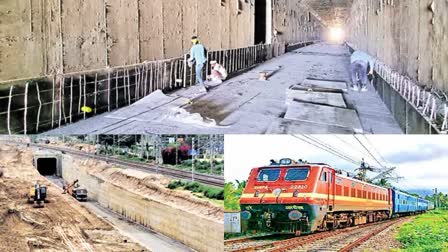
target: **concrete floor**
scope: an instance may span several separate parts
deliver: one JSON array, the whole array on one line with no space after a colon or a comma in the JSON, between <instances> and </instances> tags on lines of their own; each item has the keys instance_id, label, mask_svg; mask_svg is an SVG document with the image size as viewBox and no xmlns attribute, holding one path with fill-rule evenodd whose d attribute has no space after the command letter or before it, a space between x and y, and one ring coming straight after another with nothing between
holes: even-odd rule
<instances>
[{"instance_id":1,"label":"concrete floor","mask_svg":"<svg viewBox=\"0 0 448 252\"><path fill-rule=\"evenodd\" d=\"M99 217L107 222L111 225L122 234L137 242L144 247L151 251L161 251L184 252L189 252L194 250L179 242L162 235L149 229L133 223L128 221L121 216L102 206L96 202L80 203L87 208L90 212L94 213Z\"/></svg>"},{"instance_id":2,"label":"concrete floor","mask_svg":"<svg viewBox=\"0 0 448 252\"><path fill-rule=\"evenodd\" d=\"M128 107L107 113L48 132L47 134L133 134L151 133L170 134L177 132L186 134L241 133L263 134L268 133L299 134L345 134L360 133L383 134L402 134L401 129L372 87L365 94L349 90L343 94L345 102L358 118L351 116L346 119L337 114L340 109L318 109L325 112L317 113L313 106L299 107L298 119L284 118L288 111L286 103L286 91L293 86L301 84L307 79L335 80L349 82L349 71L350 57L347 47L320 43L300 49L269 61L212 89L207 94L199 95L196 87L174 92L166 96L159 92L153 94ZM282 69L276 73L267 81L258 80L259 72L276 70L280 65ZM335 123L327 118L338 118L340 122ZM354 125L360 125L361 131Z\"/></svg>"}]
</instances>

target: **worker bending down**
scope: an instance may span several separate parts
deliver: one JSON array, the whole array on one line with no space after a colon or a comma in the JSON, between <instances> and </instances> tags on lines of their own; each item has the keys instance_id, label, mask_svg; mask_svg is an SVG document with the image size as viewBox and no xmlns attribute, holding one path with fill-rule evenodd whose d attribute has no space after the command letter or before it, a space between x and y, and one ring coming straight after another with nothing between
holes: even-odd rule
<instances>
[{"instance_id":1,"label":"worker bending down","mask_svg":"<svg viewBox=\"0 0 448 252\"><path fill-rule=\"evenodd\" d=\"M200 43L197 36L193 36L192 38L192 42L193 46L192 46L190 54L190 58L188 59L188 63L191 68L195 63L196 65L196 85L199 85L202 92L207 92L207 90L204 85L203 72L204 64L205 64L207 60L205 47Z\"/></svg>"},{"instance_id":2,"label":"worker bending down","mask_svg":"<svg viewBox=\"0 0 448 252\"><path fill-rule=\"evenodd\" d=\"M221 65L216 61L212 61L210 62L211 66L211 75L207 76L207 85L210 86L215 86L220 84L225 80L227 79L228 75L227 70Z\"/></svg>"},{"instance_id":3,"label":"worker bending down","mask_svg":"<svg viewBox=\"0 0 448 252\"><path fill-rule=\"evenodd\" d=\"M369 55L361 51L355 51L351 57L351 69L350 67L352 81L353 85L353 90L358 92L361 88L362 93L363 92L367 91L367 85L369 81L373 79L373 72L375 64L375 60Z\"/></svg>"}]
</instances>

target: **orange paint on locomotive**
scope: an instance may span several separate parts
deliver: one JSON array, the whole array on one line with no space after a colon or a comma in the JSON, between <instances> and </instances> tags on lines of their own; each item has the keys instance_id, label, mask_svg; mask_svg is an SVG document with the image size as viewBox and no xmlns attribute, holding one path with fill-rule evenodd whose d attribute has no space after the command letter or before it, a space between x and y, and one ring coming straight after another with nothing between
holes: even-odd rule
<instances>
[{"instance_id":1,"label":"orange paint on locomotive","mask_svg":"<svg viewBox=\"0 0 448 252\"><path fill-rule=\"evenodd\" d=\"M265 225L263 229L277 229L270 231L300 233L309 233L318 230L326 230L342 226L349 226L382 220L390 217L392 205L388 190L353 178L345 177L330 166L323 164L299 164L301 165L273 166L252 169L248 182L240 201L242 210L249 216L253 214L255 218L269 219L269 225ZM256 221L249 218L249 226ZM257 225L260 226L260 220L257 220Z\"/></svg>"}]
</instances>

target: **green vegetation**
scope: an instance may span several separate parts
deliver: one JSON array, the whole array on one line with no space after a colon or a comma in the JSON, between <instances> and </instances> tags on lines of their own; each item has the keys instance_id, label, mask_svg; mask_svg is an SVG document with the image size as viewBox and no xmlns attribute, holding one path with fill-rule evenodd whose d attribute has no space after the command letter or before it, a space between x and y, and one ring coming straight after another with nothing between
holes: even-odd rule
<instances>
[{"instance_id":1,"label":"green vegetation","mask_svg":"<svg viewBox=\"0 0 448 252\"><path fill-rule=\"evenodd\" d=\"M127 161L140 162L144 163L148 163L148 159L147 161L146 159L135 156L129 155L117 155L119 156L115 156L119 159L121 159Z\"/></svg>"},{"instance_id":2,"label":"green vegetation","mask_svg":"<svg viewBox=\"0 0 448 252\"><path fill-rule=\"evenodd\" d=\"M397 251L422 252L443 252L448 251L448 210L435 210L422 215L417 216L413 222L405 224L401 227L397 238L403 245L404 249Z\"/></svg>"},{"instance_id":3,"label":"green vegetation","mask_svg":"<svg viewBox=\"0 0 448 252\"><path fill-rule=\"evenodd\" d=\"M174 190L175 189L182 189L187 190L192 192L196 195L200 197L203 196L210 199L220 200L224 200L224 190L221 188L214 187L208 186L205 185L197 182L186 182L179 180L173 180L168 184L167 188Z\"/></svg>"},{"instance_id":4,"label":"green vegetation","mask_svg":"<svg viewBox=\"0 0 448 252\"><path fill-rule=\"evenodd\" d=\"M239 200L242 194L247 183L247 181L236 181L236 184L235 184L231 182L225 184L224 191L224 202L225 210L232 211L239 211L240 209Z\"/></svg>"},{"instance_id":5,"label":"green vegetation","mask_svg":"<svg viewBox=\"0 0 448 252\"><path fill-rule=\"evenodd\" d=\"M212 170L210 161L206 160L195 160L195 172L207 174L223 175L224 167L224 161L220 160L214 160L213 163L213 168ZM191 171L192 167L192 161L193 160L189 159L181 162L181 164L175 165L167 165L170 167L178 169Z\"/></svg>"},{"instance_id":6,"label":"green vegetation","mask_svg":"<svg viewBox=\"0 0 448 252\"><path fill-rule=\"evenodd\" d=\"M445 194L441 192L440 192L436 195L426 196L425 199L430 201L435 202L437 200L438 203L437 203L439 207L444 208L448 208L448 194Z\"/></svg>"}]
</instances>

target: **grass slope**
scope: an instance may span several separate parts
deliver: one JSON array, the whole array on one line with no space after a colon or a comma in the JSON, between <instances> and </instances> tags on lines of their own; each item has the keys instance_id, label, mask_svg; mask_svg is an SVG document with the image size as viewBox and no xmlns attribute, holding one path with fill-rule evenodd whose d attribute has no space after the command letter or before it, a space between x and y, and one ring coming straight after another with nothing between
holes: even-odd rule
<instances>
[{"instance_id":1,"label":"grass slope","mask_svg":"<svg viewBox=\"0 0 448 252\"><path fill-rule=\"evenodd\" d=\"M399 231L397 238L403 245L403 249L398 251L421 252L448 252L448 210L435 210L422 215L417 216L415 220L402 226Z\"/></svg>"}]
</instances>

